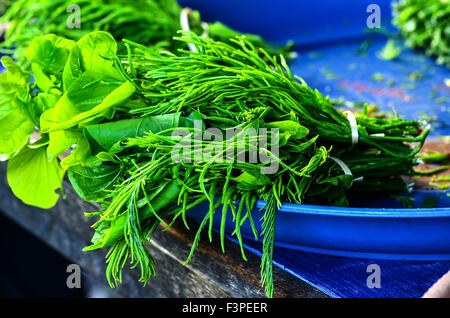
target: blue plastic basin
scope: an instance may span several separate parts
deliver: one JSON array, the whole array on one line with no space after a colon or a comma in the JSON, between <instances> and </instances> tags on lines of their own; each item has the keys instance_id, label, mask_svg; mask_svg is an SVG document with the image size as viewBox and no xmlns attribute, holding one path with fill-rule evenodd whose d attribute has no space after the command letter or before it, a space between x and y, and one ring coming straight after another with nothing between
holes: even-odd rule
<instances>
[{"instance_id":1,"label":"blue plastic basin","mask_svg":"<svg viewBox=\"0 0 450 318\"><path fill-rule=\"evenodd\" d=\"M378 259L413 260L450 260L450 199L444 194L439 201L439 207L426 209L384 208L351 208L292 204L283 204L277 213L275 237L275 245L296 250L339 256ZM258 201L256 207L252 212L256 228L260 234L262 222L261 218L263 214L264 201ZM189 212L190 217L200 223L208 210L208 204L204 204ZM240 230L244 238L254 239L249 221L247 219ZM228 211L225 230L229 234L234 231L234 224L231 211ZM214 229L218 231L221 221L221 213L217 212L214 217ZM414 196L423 198L424 193L417 192Z\"/></svg>"}]
</instances>

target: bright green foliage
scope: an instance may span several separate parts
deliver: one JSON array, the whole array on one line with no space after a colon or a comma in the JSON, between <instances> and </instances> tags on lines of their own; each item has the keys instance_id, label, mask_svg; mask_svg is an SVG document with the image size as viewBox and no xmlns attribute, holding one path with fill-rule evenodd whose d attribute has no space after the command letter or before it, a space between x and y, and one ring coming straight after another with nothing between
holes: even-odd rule
<instances>
[{"instance_id":1,"label":"bright green foliage","mask_svg":"<svg viewBox=\"0 0 450 318\"><path fill-rule=\"evenodd\" d=\"M14 194L23 200L27 204L36 206L44 209L48 209L55 205L59 197L55 190L62 189L61 184L64 172L60 166L57 159L49 160L47 158L46 147L32 148L25 147L15 156L9 160L7 170L7 176L8 182Z\"/></svg>"},{"instance_id":2,"label":"bright green foliage","mask_svg":"<svg viewBox=\"0 0 450 318\"><path fill-rule=\"evenodd\" d=\"M28 47L35 37L52 33L67 39L77 41L90 32L99 30L109 32L118 40L127 39L138 42L147 46L174 51L181 48L183 44L172 39L180 28L180 14L182 9L176 0L40 0L7 0L9 6L4 16L0 18L0 23L10 22L10 27L5 35L6 41L0 45L7 51L11 51L21 64L27 62L24 58L23 50ZM208 25L209 36L215 39L226 41L240 33L219 22ZM268 44L259 35L247 35L256 46L263 47L275 54L288 53L292 48L291 44L286 47ZM190 15L190 29L202 35L204 31L199 12L195 11ZM68 23L73 23L77 11L73 7L80 8L80 28L68 27Z\"/></svg>"},{"instance_id":3,"label":"bright green foliage","mask_svg":"<svg viewBox=\"0 0 450 318\"><path fill-rule=\"evenodd\" d=\"M419 122L397 118L370 117L367 110L356 116L359 142L352 146L352 130L347 116L334 107L330 100L292 74L283 56L274 56L257 47L244 36L235 37L226 43L199 37L193 32L183 32L177 40L183 48L189 42L197 46L198 52L179 50L177 54L157 50L126 40L123 44L128 47L126 54L117 53L117 44L110 34L97 30L74 42L47 35L34 41L26 55L39 75L36 84L29 83L27 78L5 58L10 73L1 78L9 89L0 92L0 100L10 101L17 90L24 90L35 110L32 121L43 137L37 143L25 146L27 140L21 141L18 155L9 154L8 181L16 194L25 202L47 208L56 202L55 189L61 186L61 172L67 169L70 182L82 199L101 203L101 210L87 215L98 217L92 242L85 250L108 248L106 273L110 285L114 286L122 281L122 270L130 259L132 267L140 266L142 283L156 273L154 261L145 245L162 221L168 226L180 218L188 228L189 211L200 204L206 212L197 232L187 262L191 259L205 228L211 241L216 212L221 214L219 228L222 250L225 251L225 223L230 212L234 221L233 233L241 244L242 255L245 260L241 229L242 224L249 221L256 239L263 239L261 278L269 297L273 295L272 263L276 224L276 210L285 202L347 206L349 195L372 191L407 191L408 187L399 176L414 174L415 157L422 146L429 131L422 128ZM353 175L346 174L331 156L344 160ZM264 209L254 211L258 198L267 202ZM43 51L55 52L54 58L38 58ZM33 187L42 189L42 198L30 193ZM69 148L72 153L62 161L57 157ZM39 176L24 184L24 173ZM236 133L234 138L226 138L229 129Z\"/></svg>"},{"instance_id":4,"label":"bright green foliage","mask_svg":"<svg viewBox=\"0 0 450 318\"><path fill-rule=\"evenodd\" d=\"M34 126L30 112L34 110L30 105L30 95L28 87L28 77L16 64L9 56L3 56L1 60L2 64L8 70L0 75L0 131L2 131L0 138L0 152L4 158L8 158L14 154L25 145L29 137L34 132Z\"/></svg>"},{"instance_id":5,"label":"bright green foliage","mask_svg":"<svg viewBox=\"0 0 450 318\"><path fill-rule=\"evenodd\" d=\"M388 39L385 46L384 45L383 49L378 52L378 56L380 59L387 60L392 60L397 58L401 53L402 49L401 47L396 45L395 40L391 39Z\"/></svg>"},{"instance_id":6,"label":"bright green foliage","mask_svg":"<svg viewBox=\"0 0 450 318\"><path fill-rule=\"evenodd\" d=\"M448 0L404 0L402 1L394 2L393 7L395 15L393 22L399 28L405 39L408 46L422 50L428 55L437 58L437 63L450 67L450 4Z\"/></svg>"}]
</instances>

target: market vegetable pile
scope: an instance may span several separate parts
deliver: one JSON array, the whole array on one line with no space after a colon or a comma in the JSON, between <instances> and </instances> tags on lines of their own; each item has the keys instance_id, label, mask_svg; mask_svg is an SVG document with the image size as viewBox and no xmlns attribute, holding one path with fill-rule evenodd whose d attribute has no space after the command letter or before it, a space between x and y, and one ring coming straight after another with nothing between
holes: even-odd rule
<instances>
[{"instance_id":1,"label":"market vegetable pile","mask_svg":"<svg viewBox=\"0 0 450 318\"><path fill-rule=\"evenodd\" d=\"M261 280L269 297L273 296L272 261L277 209L285 202L348 206L350 194L386 191L410 191L410 186L400 177L415 175L413 167L419 162L417 156L430 130L418 122L397 117L381 118L371 116L367 111L352 115L335 108L330 100L291 72L283 55L273 55L244 35L235 35L223 41L188 31L179 31L170 50L125 39L119 42L107 31L92 31L76 41L52 34L34 37L22 55L30 69L19 66L10 56L3 56L1 62L8 70L0 75L0 151L3 160L8 160L7 176L12 192L25 203L47 209L57 204L65 173L82 200L100 203L100 210L85 215L97 218L92 244L85 251L108 247L106 276L112 287L122 281L121 273L129 260L131 267L139 267L143 284L156 274L157 266L145 245L162 222L168 226L179 219L189 228L189 210L200 205L207 206L204 219L199 226L187 262L191 259L200 239L200 233L206 228L211 240L215 213L221 213L220 236L224 252L225 221L231 214L235 225L234 234L241 244L242 257L246 259L240 228L246 221L252 225L255 239L263 239ZM257 200L265 200L265 208L259 211L254 209ZM40 140L31 142L30 137L37 129ZM263 220L261 229L254 225L256 218ZM195 45L196 51L188 50L188 43Z\"/></svg>"},{"instance_id":2,"label":"market vegetable pile","mask_svg":"<svg viewBox=\"0 0 450 318\"><path fill-rule=\"evenodd\" d=\"M9 23L9 27L5 35L5 41L0 44L0 50L4 53L12 53L20 63L25 62L23 53L35 37L51 33L75 41L92 31L101 30L110 32L118 41L123 38L156 48L162 48L173 51L181 47L179 42L173 41L173 37L180 28L180 16L183 9L175 0L39 0L6 0L7 11L0 19L0 23ZM202 22L199 11L189 11L189 28L198 34L205 34L214 39L224 41L241 33L218 21L211 23ZM273 54L288 54L292 48L292 42L285 46L266 43L260 36L252 34L246 34L250 41L258 47L263 47Z\"/></svg>"},{"instance_id":3,"label":"market vegetable pile","mask_svg":"<svg viewBox=\"0 0 450 318\"><path fill-rule=\"evenodd\" d=\"M395 15L393 22L400 30L405 39L405 43L410 47L423 50L427 55L435 57L438 64L443 64L450 68L450 4L448 0L403 0L392 3Z\"/></svg>"}]
</instances>

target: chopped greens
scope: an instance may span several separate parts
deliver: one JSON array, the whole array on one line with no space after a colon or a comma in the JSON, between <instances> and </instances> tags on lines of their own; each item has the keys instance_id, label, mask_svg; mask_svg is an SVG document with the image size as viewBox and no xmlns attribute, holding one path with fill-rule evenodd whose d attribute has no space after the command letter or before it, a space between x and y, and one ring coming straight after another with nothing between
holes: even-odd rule
<instances>
[{"instance_id":1,"label":"chopped greens","mask_svg":"<svg viewBox=\"0 0 450 318\"><path fill-rule=\"evenodd\" d=\"M395 40L391 39L388 39L383 49L378 52L378 56L380 59L387 60L393 60L397 58L401 53L402 52L402 48L398 45L396 44Z\"/></svg>"}]
</instances>

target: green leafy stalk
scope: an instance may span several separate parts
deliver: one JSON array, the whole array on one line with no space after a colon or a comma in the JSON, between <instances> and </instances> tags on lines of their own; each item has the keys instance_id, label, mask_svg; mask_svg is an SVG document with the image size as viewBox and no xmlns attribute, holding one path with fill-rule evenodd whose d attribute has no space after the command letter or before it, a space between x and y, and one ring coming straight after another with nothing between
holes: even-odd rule
<instances>
[{"instance_id":1,"label":"green leafy stalk","mask_svg":"<svg viewBox=\"0 0 450 318\"><path fill-rule=\"evenodd\" d=\"M262 285L266 287L266 292L268 297L273 297L274 290L273 283L273 253L275 237L276 212L277 210L276 201L274 193L270 194L270 195L266 205L264 214L263 219L262 231L263 239L263 254L261 262L261 279Z\"/></svg>"}]
</instances>

